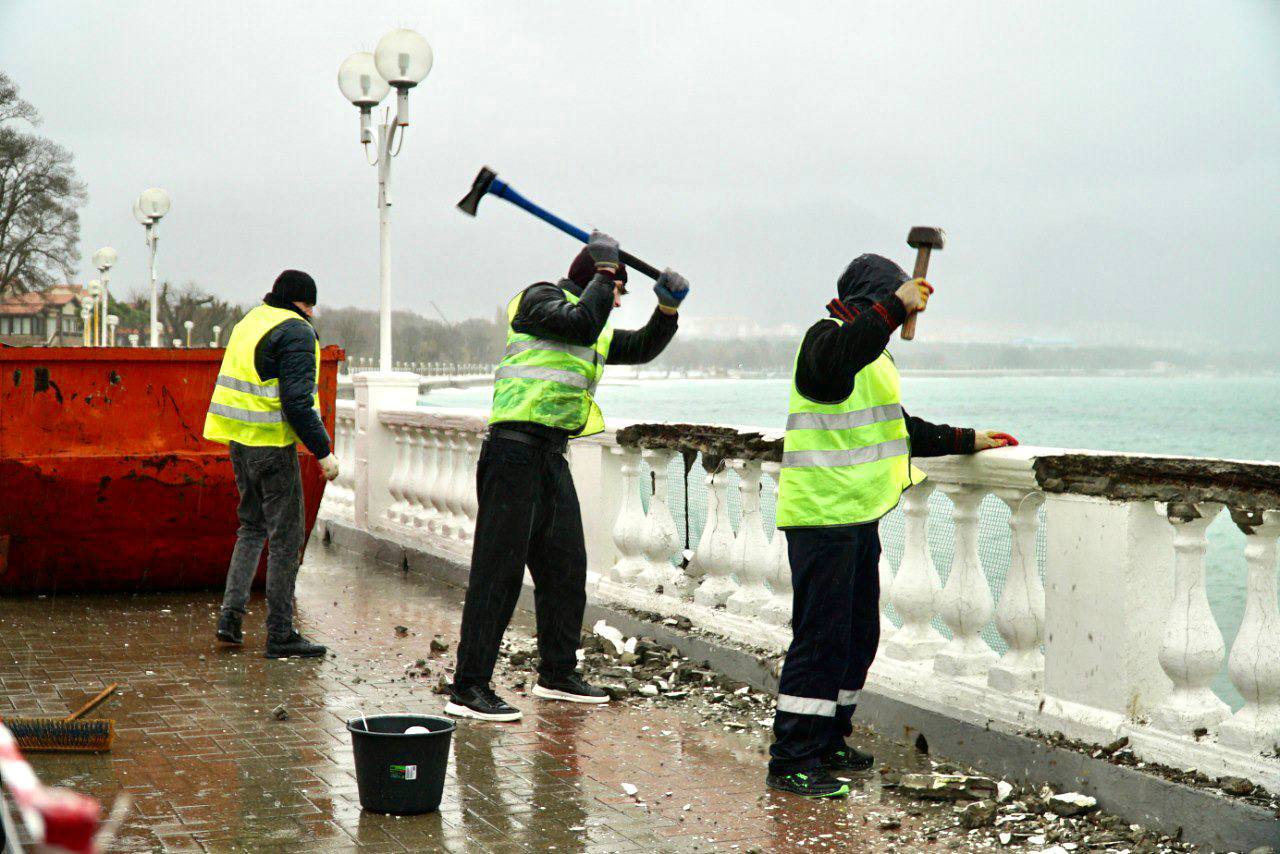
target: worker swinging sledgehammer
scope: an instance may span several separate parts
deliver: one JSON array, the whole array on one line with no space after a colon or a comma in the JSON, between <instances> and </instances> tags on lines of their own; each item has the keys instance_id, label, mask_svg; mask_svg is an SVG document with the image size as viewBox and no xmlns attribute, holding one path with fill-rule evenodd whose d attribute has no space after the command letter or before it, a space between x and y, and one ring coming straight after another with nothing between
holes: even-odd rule
<instances>
[{"instance_id":1,"label":"worker swinging sledgehammer","mask_svg":"<svg viewBox=\"0 0 1280 854\"><path fill-rule=\"evenodd\" d=\"M605 422L593 396L606 364L645 364L659 355L676 333L678 308L690 289L683 277L669 270L656 275L657 308L643 329L614 331L607 320L626 292L627 268L621 264L619 243L604 233L592 232L587 246L575 258L566 277L557 284L537 283L518 293L508 304L509 325L505 355L496 370L489 434L480 453L477 471L478 510L468 587L463 612L456 672L445 713L495 722L518 720L522 714L493 691L491 682L501 640L517 604L526 565L533 577L539 661L534 697L583 703L607 703L608 693L587 683L577 671L577 652L585 606L587 558L579 504L566 455L568 440L600 432Z\"/></svg>"},{"instance_id":2,"label":"worker swinging sledgehammer","mask_svg":"<svg viewBox=\"0 0 1280 854\"><path fill-rule=\"evenodd\" d=\"M969 453L1018 443L1010 435L934 424L909 416L901 407L899 375L886 347L893 331L924 309L934 289L925 280L921 262L911 280L897 264L882 256L867 254L853 260L838 280L838 296L826 306L830 316L815 323L805 334L795 361L777 508L777 525L786 535L793 587L793 637L781 673L767 786L807 797L845 796L850 788L839 776L872 767L874 757L845 742L852 731L852 716L879 642L879 520L896 506L903 491L925 476L911 465L911 457ZM913 242L923 254L941 245L939 229L936 242Z\"/></svg>"}]
</instances>

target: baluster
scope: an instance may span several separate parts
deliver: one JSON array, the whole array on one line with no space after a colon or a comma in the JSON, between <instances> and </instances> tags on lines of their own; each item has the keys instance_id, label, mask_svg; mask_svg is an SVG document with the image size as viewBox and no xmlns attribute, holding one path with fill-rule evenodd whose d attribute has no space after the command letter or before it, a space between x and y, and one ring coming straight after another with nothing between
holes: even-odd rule
<instances>
[{"instance_id":1,"label":"baluster","mask_svg":"<svg viewBox=\"0 0 1280 854\"><path fill-rule=\"evenodd\" d=\"M335 419L332 452L339 457L339 477L325 486L324 501L329 507L341 509L346 508L347 498L344 480L345 470L344 462L345 454L345 422L340 419Z\"/></svg>"},{"instance_id":2,"label":"baluster","mask_svg":"<svg viewBox=\"0 0 1280 854\"><path fill-rule=\"evenodd\" d=\"M747 616L756 616L764 604L770 600L770 593L763 583L768 568L766 557L768 542L764 534L760 508L761 462L754 460L735 460L730 464L738 471L742 511L731 559L739 583L737 588L726 600L726 609L731 613Z\"/></svg>"},{"instance_id":3,"label":"baluster","mask_svg":"<svg viewBox=\"0 0 1280 854\"><path fill-rule=\"evenodd\" d=\"M732 557L734 534L729 513L729 502L727 494L727 471L720 461L708 477L707 520L694 560L699 562L704 579L694 594L695 603L708 607L723 605L736 589L736 585L730 574L733 568Z\"/></svg>"},{"instance_id":4,"label":"baluster","mask_svg":"<svg viewBox=\"0 0 1280 854\"><path fill-rule=\"evenodd\" d=\"M931 658L947 641L932 625L941 591L941 585L928 549L927 526L929 511L928 499L935 487L931 480L911 486L903 495L901 506L904 519L904 555L892 584L891 600L903 623L885 644L885 655L894 659L910 661Z\"/></svg>"},{"instance_id":5,"label":"baluster","mask_svg":"<svg viewBox=\"0 0 1280 854\"><path fill-rule=\"evenodd\" d=\"M425 439L424 428L415 426L409 428L407 437L410 457L405 489L407 506L404 522L407 526L417 527L423 511L425 486L423 478L425 453L424 449Z\"/></svg>"},{"instance_id":6,"label":"baluster","mask_svg":"<svg viewBox=\"0 0 1280 854\"><path fill-rule=\"evenodd\" d=\"M891 636L897 629L888 615L888 609L893 580L893 570L886 555L882 549L878 564L878 579L880 592L879 607L880 637L882 642Z\"/></svg>"},{"instance_id":7,"label":"baluster","mask_svg":"<svg viewBox=\"0 0 1280 854\"><path fill-rule=\"evenodd\" d=\"M448 442L447 433L443 428L436 427L433 431L433 440L436 448L437 464L437 472L431 487L432 504L436 511L433 518L429 521L429 531L444 537L449 515L447 503L448 489L452 481L452 471L454 463Z\"/></svg>"},{"instance_id":8,"label":"baluster","mask_svg":"<svg viewBox=\"0 0 1280 854\"><path fill-rule=\"evenodd\" d=\"M679 548L678 533L667 503L668 469L673 456L673 451L662 449L643 449L642 456L649 464L652 474L653 492L645 522L643 540L643 551L646 557L645 566L635 579L636 586L648 592L659 592L669 595L676 595L675 583L682 574L671 562L671 557Z\"/></svg>"},{"instance_id":9,"label":"baluster","mask_svg":"<svg viewBox=\"0 0 1280 854\"><path fill-rule=\"evenodd\" d=\"M1040 647L1043 638L1045 595L1036 557L1038 511L1043 501L1043 494L1019 489L1000 489L996 494L1010 507L1011 551L1010 568L995 616L996 627L1009 648L998 662L992 666L988 675L988 684L992 687L1010 693L1033 693L1043 685L1044 657Z\"/></svg>"},{"instance_id":10,"label":"baluster","mask_svg":"<svg viewBox=\"0 0 1280 854\"><path fill-rule=\"evenodd\" d=\"M793 594L789 561L785 533L775 528L770 539L765 559L765 578L771 590L770 600L762 604L759 614L761 619L775 625L788 625L791 619ZM780 472L780 463L770 461L763 464L762 468L773 484L773 492L775 496L775 508Z\"/></svg>"},{"instance_id":11,"label":"baluster","mask_svg":"<svg viewBox=\"0 0 1280 854\"><path fill-rule=\"evenodd\" d=\"M386 520L393 523L402 523L404 511L407 507L404 491L406 468L409 460L407 450L407 427L399 424L385 425L394 435L395 458L387 484L387 488L393 500L385 512Z\"/></svg>"},{"instance_id":12,"label":"baluster","mask_svg":"<svg viewBox=\"0 0 1280 854\"><path fill-rule=\"evenodd\" d=\"M442 451L447 454L449 462L447 467L448 479L442 486L442 500L444 511L440 532L445 538L460 538L461 522L461 495L458 487L460 474L465 465L461 457L460 442L456 435L457 431L453 429L443 429L441 433Z\"/></svg>"},{"instance_id":13,"label":"baluster","mask_svg":"<svg viewBox=\"0 0 1280 854\"><path fill-rule=\"evenodd\" d=\"M978 555L977 538L979 515L978 509L984 493L978 489L962 484L945 484L940 487L953 501L954 540L951 570L939 601L939 612L952 633L952 638L937 654L934 665L937 672L953 676L983 676L997 657L980 633L993 616L994 602Z\"/></svg>"},{"instance_id":14,"label":"baluster","mask_svg":"<svg viewBox=\"0 0 1280 854\"><path fill-rule=\"evenodd\" d=\"M476 471L478 460L477 455L481 439L475 432L467 431L462 433L463 444L464 474L461 485L461 496L462 528L464 539L470 540L474 538L476 520L478 513L478 496L476 488Z\"/></svg>"},{"instance_id":15,"label":"baluster","mask_svg":"<svg viewBox=\"0 0 1280 854\"><path fill-rule=\"evenodd\" d=\"M340 464L341 480L344 486L346 502L349 508L354 508L355 503L356 433L356 422L352 419L343 421L345 425L344 440L342 447L342 460Z\"/></svg>"},{"instance_id":16,"label":"baluster","mask_svg":"<svg viewBox=\"0 0 1280 854\"><path fill-rule=\"evenodd\" d=\"M415 527L431 530L432 523L438 516L439 511L435 504L435 487L439 474L439 460L438 445L434 428L428 426L423 428L420 435L422 446L422 468L418 483L418 496L421 507L414 519Z\"/></svg>"},{"instance_id":17,"label":"baluster","mask_svg":"<svg viewBox=\"0 0 1280 854\"><path fill-rule=\"evenodd\" d=\"M1277 608L1277 589L1276 568L1277 538L1280 534L1280 510L1261 513L1235 512L1233 518L1246 535L1245 557L1248 565L1245 611L1239 631L1232 646L1228 667L1231 680L1244 699L1244 706L1220 726L1220 742L1252 752L1273 752L1280 741L1280 612Z\"/></svg>"},{"instance_id":18,"label":"baluster","mask_svg":"<svg viewBox=\"0 0 1280 854\"><path fill-rule=\"evenodd\" d=\"M1158 704L1152 715L1155 724L1169 731L1189 735L1198 728L1214 726L1228 714L1228 706L1213 693L1210 685L1221 669L1226 645L1208 604L1205 584L1204 557L1207 548L1206 529L1221 509L1219 504L1170 503L1167 507L1167 519L1174 527L1174 592L1159 653L1159 663L1174 685L1171 693Z\"/></svg>"},{"instance_id":19,"label":"baluster","mask_svg":"<svg viewBox=\"0 0 1280 854\"><path fill-rule=\"evenodd\" d=\"M640 453L634 448L614 446L610 451L621 456L623 499L612 530L612 538L619 552L619 558L607 572L607 578L612 581L629 584L645 569L646 563L642 555L646 522L638 484Z\"/></svg>"}]
</instances>

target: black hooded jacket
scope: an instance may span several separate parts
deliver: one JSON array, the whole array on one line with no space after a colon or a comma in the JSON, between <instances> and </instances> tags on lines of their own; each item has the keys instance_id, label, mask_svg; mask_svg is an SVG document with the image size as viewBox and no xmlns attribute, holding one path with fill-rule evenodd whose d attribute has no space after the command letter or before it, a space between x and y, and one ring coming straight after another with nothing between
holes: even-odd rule
<instances>
[{"instance_id":1,"label":"black hooded jacket","mask_svg":"<svg viewBox=\"0 0 1280 854\"><path fill-rule=\"evenodd\" d=\"M583 346L591 346L598 338L608 320L613 307L614 292L612 277L595 275L584 289L567 278L556 284L542 282L529 286L525 291L512 326L517 332ZM635 330L615 330L605 364L644 364L659 356L677 332L678 318L655 309L645 326ZM567 438L570 432L531 422L503 422L495 426L518 430L554 441ZM567 290L580 297L576 305L566 299L562 290Z\"/></svg>"},{"instance_id":2,"label":"black hooded jacket","mask_svg":"<svg viewBox=\"0 0 1280 854\"><path fill-rule=\"evenodd\" d=\"M906 318L906 308L895 294L898 287L909 278L897 264L881 256L868 254L857 257L845 270L838 282L839 302L855 316L842 324L826 319L818 321L807 332L801 346L795 374L796 387L805 397L820 403L839 403L853 392L855 375L886 350L890 337ZM975 430L931 423L909 415L904 410L913 456L922 457L973 453ZM835 308L828 308L833 317L838 316Z\"/></svg>"},{"instance_id":3,"label":"black hooded jacket","mask_svg":"<svg viewBox=\"0 0 1280 854\"><path fill-rule=\"evenodd\" d=\"M287 304L269 294L264 300L268 305L297 312L298 320L291 319L277 325L260 340L255 350L255 368L262 380L279 379L280 399L284 416L307 448L318 460L331 454L331 442L323 423L313 407L316 370L315 348L317 335L309 319L291 303Z\"/></svg>"}]
</instances>

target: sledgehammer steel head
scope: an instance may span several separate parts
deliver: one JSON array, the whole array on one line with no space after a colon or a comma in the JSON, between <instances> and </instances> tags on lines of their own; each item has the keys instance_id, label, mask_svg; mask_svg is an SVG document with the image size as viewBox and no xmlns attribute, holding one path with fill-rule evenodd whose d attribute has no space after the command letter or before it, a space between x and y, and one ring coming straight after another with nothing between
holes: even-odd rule
<instances>
[{"instance_id":1,"label":"sledgehammer steel head","mask_svg":"<svg viewBox=\"0 0 1280 854\"><path fill-rule=\"evenodd\" d=\"M456 206L469 216L475 216L480 202L483 197L488 191L493 181L497 176L496 172L487 167L483 167L477 175L469 192Z\"/></svg>"},{"instance_id":2,"label":"sledgehammer steel head","mask_svg":"<svg viewBox=\"0 0 1280 854\"><path fill-rule=\"evenodd\" d=\"M939 227L917 226L911 228L907 237L907 244L918 251L912 278L924 278L927 274L931 251L935 249L942 250L945 245L945 231ZM912 340L915 335L918 313L913 313L905 319L901 329L901 339Z\"/></svg>"}]
</instances>

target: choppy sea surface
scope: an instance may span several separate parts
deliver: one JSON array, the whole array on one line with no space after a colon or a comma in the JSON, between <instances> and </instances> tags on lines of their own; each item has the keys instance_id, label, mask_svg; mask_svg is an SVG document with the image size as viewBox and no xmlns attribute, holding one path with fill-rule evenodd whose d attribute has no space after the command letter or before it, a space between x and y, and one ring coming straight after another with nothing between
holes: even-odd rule
<instances>
[{"instance_id":1,"label":"choppy sea surface","mask_svg":"<svg viewBox=\"0 0 1280 854\"><path fill-rule=\"evenodd\" d=\"M910 414L952 425L1004 430L1030 445L1100 450L1280 461L1280 376L1242 377L1182 376L907 376L903 377L903 404ZM785 425L789 381L780 379L727 379L605 380L598 397L607 418L708 423L775 428ZM1246 567L1243 555L1244 537L1223 514L1210 526L1207 577L1209 602L1229 647L1243 616ZM488 408L490 387L433 391L420 401L426 407ZM1214 687L1235 708L1241 703L1224 670ZM939 560L941 572L947 571L946 560Z\"/></svg>"}]
</instances>

